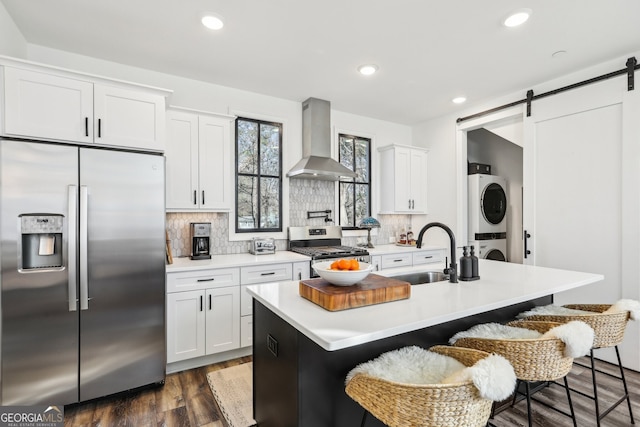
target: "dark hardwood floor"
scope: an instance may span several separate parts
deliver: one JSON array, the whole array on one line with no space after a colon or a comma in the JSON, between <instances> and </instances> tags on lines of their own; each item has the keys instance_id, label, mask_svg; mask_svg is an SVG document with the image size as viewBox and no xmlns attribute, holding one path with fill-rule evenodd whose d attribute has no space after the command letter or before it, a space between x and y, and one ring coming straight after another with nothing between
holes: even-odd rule
<instances>
[{"instance_id":1,"label":"dark hardwood floor","mask_svg":"<svg viewBox=\"0 0 640 427\"><path fill-rule=\"evenodd\" d=\"M139 427L156 426L179 427L228 427L215 402L206 377L208 372L252 361L250 356L167 375L164 386L146 389L128 394L65 407L65 426L82 427Z\"/></svg>"},{"instance_id":2,"label":"dark hardwood floor","mask_svg":"<svg viewBox=\"0 0 640 427\"><path fill-rule=\"evenodd\" d=\"M168 375L164 386L140 391L123 396L109 398L78 405L65 407L65 427L110 427L114 426L131 427L159 426L176 427L228 427L215 403L205 375L211 371L252 361L250 356L242 358ZM542 427L556 427L573 426L570 419L554 411L534 402L532 408L534 415L534 425ZM491 422L497 427L527 426L526 402L522 401L514 406L498 414ZM573 393L572 398L580 427L596 426L594 405L591 400ZM640 372L626 371L634 414L640 426ZM571 387L587 392L591 392L591 371L575 365L569 377ZM604 375L599 375L599 391L607 407L612 401L612 396L617 396L622 388L621 383ZM631 426L627 406L623 403L610 413L600 424L604 427ZM563 388L551 385L535 395L541 399L547 399L567 411L566 395ZM599 367L604 370L614 372L616 368L605 363L599 363Z\"/></svg>"}]
</instances>

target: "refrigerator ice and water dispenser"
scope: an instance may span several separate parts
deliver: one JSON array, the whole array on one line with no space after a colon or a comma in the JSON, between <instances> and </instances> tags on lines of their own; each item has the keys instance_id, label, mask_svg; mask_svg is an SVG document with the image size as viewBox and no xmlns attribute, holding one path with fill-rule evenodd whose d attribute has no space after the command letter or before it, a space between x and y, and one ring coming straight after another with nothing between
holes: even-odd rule
<instances>
[{"instance_id":1,"label":"refrigerator ice and water dispenser","mask_svg":"<svg viewBox=\"0 0 640 427\"><path fill-rule=\"evenodd\" d=\"M18 268L20 272L54 270L60 270L64 268L63 263L62 251L63 229L63 215L55 214L22 214L20 217L20 232L21 236L18 250L20 259Z\"/></svg>"}]
</instances>

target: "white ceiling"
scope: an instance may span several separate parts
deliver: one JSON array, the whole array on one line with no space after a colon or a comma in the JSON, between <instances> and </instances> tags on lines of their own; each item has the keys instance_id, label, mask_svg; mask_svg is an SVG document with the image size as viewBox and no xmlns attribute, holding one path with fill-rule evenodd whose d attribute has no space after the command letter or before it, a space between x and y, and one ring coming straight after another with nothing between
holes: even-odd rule
<instances>
[{"instance_id":1,"label":"white ceiling","mask_svg":"<svg viewBox=\"0 0 640 427\"><path fill-rule=\"evenodd\" d=\"M630 0L341 0L0 0L26 39L30 43L301 102L309 97L330 100L333 109L404 124L413 124L463 108L450 103L453 97L463 95L469 99L468 105L523 89L582 68L640 50L640 0ZM523 27L511 29L501 26L501 21L509 12L522 7L533 9L533 16ZM227 24L221 32L211 32L200 25L199 20L205 10L221 15ZM370 62L376 63L380 69L376 76L364 77L357 73L357 66ZM562 58L552 58L552 54L560 49L568 52Z\"/></svg>"}]
</instances>

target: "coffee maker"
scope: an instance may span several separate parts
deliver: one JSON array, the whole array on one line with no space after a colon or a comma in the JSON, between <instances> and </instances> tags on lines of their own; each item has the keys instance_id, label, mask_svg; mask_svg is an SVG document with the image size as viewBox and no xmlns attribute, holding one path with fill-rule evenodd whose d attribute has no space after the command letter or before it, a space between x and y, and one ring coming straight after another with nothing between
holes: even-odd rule
<instances>
[{"instance_id":1,"label":"coffee maker","mask_svg":"<svg viewBox=\"0 0 640 427\"><path fill-rule=\"evenodd\" d=\"M191 254L190 258L193 260L211 259L210 250L211 223L190 223L191 250Z\"/></svg>"}]
</instances>

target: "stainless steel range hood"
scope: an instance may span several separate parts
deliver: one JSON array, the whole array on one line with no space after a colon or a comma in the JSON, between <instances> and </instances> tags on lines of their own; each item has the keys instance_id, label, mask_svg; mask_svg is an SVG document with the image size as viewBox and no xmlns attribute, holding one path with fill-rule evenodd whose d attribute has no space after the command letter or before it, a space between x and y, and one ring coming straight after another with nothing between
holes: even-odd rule
<instances>
[{"instance_id":1,"label":"stainless steel range hood","mask_svg":"<svg viewBox=\"0 0 640 427\"><path fill-rule=\"evenodd\" d=\"M303 157L286 175L290 178L324 180L336 181L343 177L356 177L355 173L335 160L331 158L330 102L314 98L310 98L302 103L302 129Z\"/></svg>"}]
</instances>

